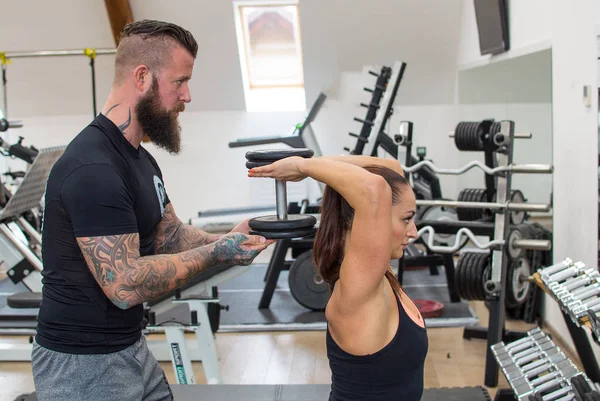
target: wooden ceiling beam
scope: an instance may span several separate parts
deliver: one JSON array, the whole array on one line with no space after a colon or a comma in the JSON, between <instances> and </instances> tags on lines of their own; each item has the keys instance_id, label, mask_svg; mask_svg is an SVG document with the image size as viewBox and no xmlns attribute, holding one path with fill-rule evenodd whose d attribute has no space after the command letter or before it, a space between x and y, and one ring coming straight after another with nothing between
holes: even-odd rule
<instances>
[{"instance_id":1,"label":"wooden ceiling beam","mask_svg":"<svg viewBox=\"0 0 600 401\"><path fill-rule=\"evenodd\" d=\"M134 21L132 11L129 0L105 0L105 4L109 19L114 40L117 47L118 43L118 38L120 33L125 25Z\"/></svg>"}]
</instances>

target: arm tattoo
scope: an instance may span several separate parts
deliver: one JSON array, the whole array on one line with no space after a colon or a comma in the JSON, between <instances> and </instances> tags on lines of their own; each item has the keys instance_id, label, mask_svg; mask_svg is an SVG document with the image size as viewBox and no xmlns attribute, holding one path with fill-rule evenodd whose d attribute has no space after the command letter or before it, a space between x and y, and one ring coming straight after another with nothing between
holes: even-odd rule
<instances>
[{"instance_id":1,"label":"arm tattoo","mask_svg":"<svg viewBox=\"0 0 600 401\"><path fill-rule=\"evenodd\" d=\"M216 259L204 248L197 248L178 255L160 255L143 257L139 257L139 234L112 235L99 237L78 238L79 245L93 275L100 286L114 304L123 309L160 297L178 288L203 269L215 263Z\"/></svg>"},{"instance_id":2,"label":"arm tattoo","mask_svg":"<svg viewBox=\"0 0 600 401\"><path fill-rule=\"evenodd\" d=\"M155 254L171 254L188 250L213 243L218 240L222 236L209 234L190 225L183 224L175 214L172 205L168 204L163 218L157 229Z\"/></svg>"},{"instance_id":3,"label":"arm tattoo","mask_svg":"<svg viewBox=\"0 0 600 401\"><path fill-rule=\"evenodd\" d=\"M106 113L104 113L105 116L109 116L107 115L116 107L120 105L118 104L116 104L114 105L107 110Z\"/></svg>"},{"instance_id":4,"label":"arm tattoo","mask_svg":"<svg viewBox=\"0 0 600 401\"><path fill-rule=\"evenodd\" d=\"M214 243L214 247L211 253L211 258L218 263L233 263L237 265L247 265L251 264L255 257L258 255L259 251L254 249L246 249L242 248L241 244L248 239L246 235L238 233L239 234L230 235L226 236Z\"/></svg>"},{"instance_id":5,"label":"arm tattoo","mask_svg":"<svg viewBox=\"0 0 600 401\"><path fill-rule=\"evenodd\" d=\"M122 124L117 127L120 129L123 133L125 129L128 128L131 122L131 111L129 107L128 112L128 117L127 121L126 121Z\"/></svg>"}]
</instances>

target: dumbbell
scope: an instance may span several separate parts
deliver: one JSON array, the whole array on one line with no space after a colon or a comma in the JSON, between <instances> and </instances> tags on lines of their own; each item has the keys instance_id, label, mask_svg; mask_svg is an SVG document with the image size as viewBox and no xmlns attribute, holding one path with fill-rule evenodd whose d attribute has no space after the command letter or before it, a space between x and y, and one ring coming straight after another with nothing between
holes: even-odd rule
<instances>
[{"instance_id":1,"label":"dumbbell","mask_svg":"<svg viewBox=\"0 0 600 401\"><path fill-rule=\"evenodd\" d=\"M301 214L287 214L288 205L286 183L285 181L276 180L276 204L277 214L258 217L249 220L250 234L263 236L268 239L285 239L307 237L314 235L316 231L315 225L318 221L314 216ZM314 154L313 150L305 148L297 148L293 149L267 150L250 151L246 153L246 167L250 169L271 164L284 158L296 156L306 158L311 158Z\"/></svg>"}]
</instances>

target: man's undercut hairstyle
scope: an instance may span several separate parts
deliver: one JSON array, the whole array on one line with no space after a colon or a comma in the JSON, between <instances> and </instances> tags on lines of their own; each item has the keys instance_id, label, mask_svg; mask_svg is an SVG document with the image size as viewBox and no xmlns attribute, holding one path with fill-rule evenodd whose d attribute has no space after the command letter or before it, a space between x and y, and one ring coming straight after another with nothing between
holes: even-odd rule
<instances>
[{"instance_id":1,"label":"man's undercut hairstyle","mask_svg":"<svg viewBox=\"0 0 600 401\"><path fill-rule=\"evenodd\" d=\"M198 51L198 44L190 32L172 23L153 20L141 20L126 25L121 32L115 58L115 83L121 84L128 71L141 64L145 65L152 71L158 71L170 61L170 53L176 44L180 45L190 53L195 59Z\"/></svg>"}]
</instances>

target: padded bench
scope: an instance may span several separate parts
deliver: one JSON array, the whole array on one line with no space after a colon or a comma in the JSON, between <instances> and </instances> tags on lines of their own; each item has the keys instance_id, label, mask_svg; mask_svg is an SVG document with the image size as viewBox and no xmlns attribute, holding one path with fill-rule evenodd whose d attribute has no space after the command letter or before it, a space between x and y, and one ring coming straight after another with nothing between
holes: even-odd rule
<instances>
[{"instance_id":1,"label":"padded bench","mask_svg":"<svg viewBox=\"0 0 600 401\"><path fill-rule=\"evenodd\" d=\"M11 295L7 297L7 305L12 308L20 309L29 308L40 308L42 300L42 292L19 292Z\"/></svg>"}]
</instances>

